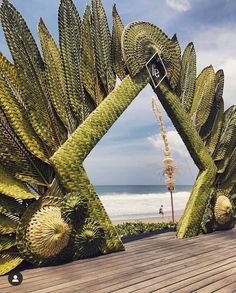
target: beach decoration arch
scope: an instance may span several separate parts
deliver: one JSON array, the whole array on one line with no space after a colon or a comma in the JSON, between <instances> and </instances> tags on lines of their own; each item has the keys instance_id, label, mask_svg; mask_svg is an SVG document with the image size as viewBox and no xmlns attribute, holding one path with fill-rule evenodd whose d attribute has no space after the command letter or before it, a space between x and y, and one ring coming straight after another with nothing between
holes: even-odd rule
<instances>
[{"instance_id":1,"label":"beach decoration arch","mask_svg":"<svg viewBox=\"0 0 236 293\"><path fill-rule=\"evenodd\" d=\"M124 249L123 245L83 167L83 161L98 142L143 88L150 83L187 147L194 161L200 170L184 214L179 224L177 236L181 238L198 235L201 231L208 232L233 226L235 199L235 121L236 117L234 105L224 112L222 95L224 78L222 70L215 73L212 66L205 68L196 79L196 57L193 44L187 45L181 60L181 51L176 36L169 38L158 28L150 23L140 22L132 23L125 29L114 5L113 11L113 27L111 36L105 12L100 0L92 0L92 7L87 6L82 21L72 0L61 0L58 16L59 24L59 48L41 18L39 24L39 34L43 56L42 56L30 31L22 16L8 0L3 0L0 13L3 30L13 59L14 64L10 63L1 53L0 58L0 223L0 275L7 273L24 261L30 262L37 266L63 263L69 261L117 251ZM168 74L158 87L154 87L145 65L156 52L163 61ZM115 86L117 76L122 80L119 86Z\"/></svg>"}]
</instances>

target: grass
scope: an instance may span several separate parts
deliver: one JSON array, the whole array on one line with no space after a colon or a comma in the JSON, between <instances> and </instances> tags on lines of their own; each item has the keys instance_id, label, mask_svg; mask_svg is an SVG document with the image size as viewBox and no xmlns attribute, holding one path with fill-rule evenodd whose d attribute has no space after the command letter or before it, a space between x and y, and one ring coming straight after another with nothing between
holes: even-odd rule
<instances>
[{"instance_id":1,"label":"grass","mask_svg":"<svg viewBox=\"0 0 236 293\"><path fill-rule=\"evenodd\" d=\"M118 232L121 237L138 235L146 233L155 232L175 231L176 231L177 223L177 222L157 223L141 223L143 222L131 223L127 222L125 223L116 225L116 228Z\"/></svg>"}]
</instances>

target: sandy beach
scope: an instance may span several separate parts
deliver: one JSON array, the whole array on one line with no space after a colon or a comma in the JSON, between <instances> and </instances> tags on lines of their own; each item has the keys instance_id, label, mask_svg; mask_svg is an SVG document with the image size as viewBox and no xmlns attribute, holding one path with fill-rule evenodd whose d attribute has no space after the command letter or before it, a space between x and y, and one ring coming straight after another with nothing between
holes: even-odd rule
<instances>
[{"instance_id":1,"label":"sandy beach","mask_svg":"<svg viewBox=\"0 0 236 293\"><path fill-rule=\"evenodd\" d=\"M126 222L133 223L137 222L150 223L159 223L168 222L172 221L172 217L170 216L166 216L162 217L156 217L144 218L136 219L118 220L112 220L112 222L114 225L121 224ZM181 215L175 215L175 221L179 221Z\"/></svg>"}]
</instances>

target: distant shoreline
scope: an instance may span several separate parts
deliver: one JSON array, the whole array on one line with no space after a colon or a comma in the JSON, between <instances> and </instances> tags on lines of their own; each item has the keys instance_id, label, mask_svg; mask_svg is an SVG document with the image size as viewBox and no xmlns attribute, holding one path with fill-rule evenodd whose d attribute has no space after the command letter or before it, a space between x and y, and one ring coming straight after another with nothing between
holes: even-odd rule
<instances>
[{"instance_id":1,"label":"distant shoreline","mask_svg":"<svg viewBox=\"0 0 236 293\"><path fill-rule=\"evenodd\" d=\"M172 221L172 217L168 215L169 216L159 217L141 218L136 219L112 220L112 222L115 226L116 225L128 222L131 223L135 223L139 222L146 223L163 223L170 222ZM179 220L181 217L181 215L175 215L175 221L179 221Z\"/></svg>"}]
</instances>

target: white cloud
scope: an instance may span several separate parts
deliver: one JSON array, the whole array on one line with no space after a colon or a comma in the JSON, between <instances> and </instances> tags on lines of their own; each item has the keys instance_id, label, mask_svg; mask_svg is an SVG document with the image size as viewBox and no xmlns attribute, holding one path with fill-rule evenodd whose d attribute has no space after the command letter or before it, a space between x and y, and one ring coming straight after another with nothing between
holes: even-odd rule
<instances>
[{"instance_id":1,"label":"white cloud","mask_svg":"<svg viewBox=\"0 0 236 293\"><path fill-rule=\"evenodd\" d=\"M204 27L199 32L194 38L193 41L196 49L197 57L198 72L200 72L202 69L210 64L212 64L215 70L223 69L225 76L224 97L226 108L233 104L236 104L236 99L235 95L236 89L236 84L234 81L236 77L236 27L212 27L208 28Z\"/></svg>"},{"instance_id":2,"label":"white cloud","mask_svg":"<svg viewBox=\"0 0 236 293\"><path fill-rule=\"evenodd\" d=\"M179 12L183 12L187 11L191 9L191 6L188 0L166 0L167 5L173 9L178 11Z\"/></svg>"},{"instance_id":3,"label":"white cloud","mask_svg":"<svg viewBox=\"0 0 236 293\"><path fill-rule=\"evenodd\" d=\"M179 157L185 157L185 158L189 157L188 151L187 150L179 134L175 130L171 130L167 132L167 136L168 142L172 151L173 155L177 155ZM159 150L163 150L164 146L163 140L160 133L155 135L148 138L152 145Z\"/></svg>"},{"instance_id":4,"label":"white cloud","mask_svg":"<svg viewBox=\"0 0 236 293\"><path fill-rule=\"evenodd\" d=\"M195 165L190 155L179 134L175 130L167 131L167 137L171 150L171 155L177 168L175 176L176 176L176 180L177 184L190 184L194 181L198 172L198 168ZM156 152L160 158L164 158L163 151L164 146L162 138L160 134L148 137L148 141L156 148Z\"/></svg>"}]
</instances>

